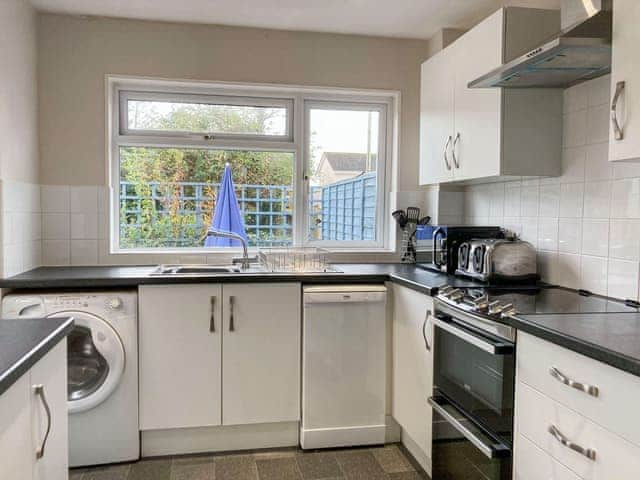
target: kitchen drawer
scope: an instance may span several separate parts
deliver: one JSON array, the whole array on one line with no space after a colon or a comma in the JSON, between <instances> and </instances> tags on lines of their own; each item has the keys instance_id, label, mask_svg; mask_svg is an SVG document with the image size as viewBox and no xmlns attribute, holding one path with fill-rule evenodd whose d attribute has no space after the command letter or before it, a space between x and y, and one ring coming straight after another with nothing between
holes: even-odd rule
<instances>
[{"instance_id":1,"label":"kitchen drawer","mask_svg":"<svg viewBox=\"0 0 640 480\"><path fill-rule=\"evenodd\" d=\"M640 416L632 414L640 403L640 378L548 342L524 333L518 333L517 377L519 382L524 382L613 432L640 446ZM583 384L598 387L597 397L566 385L550 374L550 370L554 367L569 379Z\"/></svg>"},{"instance_id":2,"label":"kitchen drawer","mask_svg":"<svg viewBox=\"0 0 640 480\"><path fill-rule=\"evenodd\" d=\"M624 480L637 478L640 471L640 448L525 384L517 383L517 432L531 441L559 462L566 466L584 480ZM593 460L564 445L548 431L552 425L568 440L581 447L595 451ZM637 415L633 410L626 413L631 421Z\"/></svg>"},{"instance_id":3,"label":"kitchen drawer","mask_svg":"<svg viewBox=\"0 0 640 480\"><path fill-rule=\"evenodd\" d=\"M578 476L566 467L555 460L547 453L535 445L528 439L521 435L516 439L515 454L514 480L581 480Z\"/></svg>"}]
</instances>

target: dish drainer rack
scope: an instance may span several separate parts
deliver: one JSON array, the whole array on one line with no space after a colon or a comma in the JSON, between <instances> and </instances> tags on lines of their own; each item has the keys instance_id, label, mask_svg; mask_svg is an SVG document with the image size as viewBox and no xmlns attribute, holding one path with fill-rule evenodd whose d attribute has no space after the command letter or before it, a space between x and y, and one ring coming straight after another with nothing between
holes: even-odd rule
<instances>
[{"instance_id":1,"label":"dish drainer rack","mask_svg":"<svg viewBox=\"0 0 640 480\"><path fill-rule=\"evenodd\" d=\"M258 259L261 267L270 272L286 272L319 273L336 271L328 264L328 251L320 248L309 247L285 248L274 248L260 249L258 253Z\"/></svg>"}]
</instances>

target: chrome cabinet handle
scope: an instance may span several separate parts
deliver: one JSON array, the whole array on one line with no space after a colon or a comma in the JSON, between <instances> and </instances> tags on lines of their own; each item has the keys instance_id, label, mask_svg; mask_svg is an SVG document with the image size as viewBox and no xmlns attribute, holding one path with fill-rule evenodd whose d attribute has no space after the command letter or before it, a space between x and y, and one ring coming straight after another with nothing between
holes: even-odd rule
<instances>
[{"instance_id":1,"label":"chrome cabinet handle","mask_svg":"<svg viewBox=\"0 0 640 480\"><path fill-rule=\"evenodd\" d=\"M583 392L594 397L599 397L599 388L595 386L581 383L573 380L566 376L562 373L555 367L551 367L549 371L550 375L563 384L575 389Z\"/></svg>"},{"instance_id":2,"label":"chrome cabinet handle","mask_svg":"<svg viewBox=\"0 0 640 480\"><path fill-rule=\"evenodd\" d=\"M452 335L457 337L463 341L474 346L492 355L509 355L514 353L514 344L497 340L494 341L488 338L482 337L455 322L447 321L443 320L436 315L433 320L434 326Z\"/></svg>"},{"instance_id":3,"label":"chrome cabinet handle","mask_svg":"<svg viewBox=\"0 0 640 480\"><path fill-rule=\"evenodd\" d=\"M230 314L229 327L229 331L231 332L235 331L234 320L234 305L235 297L230 295L229 300L229 308Z\"/></svg>"},{"instance_id":4,"label":"chrome cabinet handle","mask_svg":"<svg viewBox=\"0 0 640 480\"><path fill-rule=\"evenodd\" d=\"M445 145L443 154L444 160L446 167L446 169L450 171L452 168L450 163L447 157L447 152L448 148L451 143L452 139L452 136L449 136Z\"/></svg>"},{"instance_id":5,"label":"chrome cabinet handle","mask_svg":"<svg viewBox=\"0 0 640 480\"><path fill-rule=\"evenodd\" d=\"M577 444L572 442L563 434L559 430L555 425L549 425L548 431L556 440L564 446L584 456L593 461L595 461L596 457L596 451L593 449L583 447Z\"/></svg>"},{"instance_id":6,"label":"chrome cabinet handle","mask_svg":"<svg viewBox=\"0 0 640 480\"><path fill-rule=\"evenodd\" d=\"M619 99L622 93L625 88L625 80L617 82L615 91L611 106L611 119L613 126L614 132L614 136L615 140L622 140L624 137L624 133L618 121L617 111L617 107Z\"/></svg>"},{"instance_id":7,"label":"chrome cabinet handle","mask_svg":"<svg viewBox=\"0 0 640 480\"><path fill-rule=\"evenodd\" d=\"M427 310L424 321L422 327L422 333L425 345L426 350L430 352L431 350L431 346L428 342L427 336L426 333L426 329L428 322L431 317L432 314L430 310Z\"/></svg>"},{"instance_id":8,"label":"chrome cabinet handle","mask_svg":"<svg viewBox=\"0 0 640 480\"><path fill-rule=\"evenodd\" d=\"M209 331L213 333L215 332L215 312L216 296L211 296L210 301L210 322Z\"/></svg>"},{"instance_id":9,"label":"chrome cabinet handle","mask_svg":"<svg viewBox=\"0 0 640 480\"><path fill-rule=\"evenodd\" d=\"M455 167L458 169L460 168L460 165L458 160L456 156L456 146L460 139L460 133L458 132L453 143L452 150L452 156Z\"/></svg>"},{"instance_id":10,"label":"chrome cabinet handle","mask_svg":"<svg viewBox=\"0 0 640 480\"><path fill-rule=\"evenodd\" d=\"M44 385L40 384L33 386L35 394L39 396L44 407L47 417L47 427L45 435L42 441L41 445L36 451L36 458L39 459L43 457L45 453L45 449L48 438L51 430L52 422L51 410L47 401L45 393Z\"/></svg>"}]
</instances>

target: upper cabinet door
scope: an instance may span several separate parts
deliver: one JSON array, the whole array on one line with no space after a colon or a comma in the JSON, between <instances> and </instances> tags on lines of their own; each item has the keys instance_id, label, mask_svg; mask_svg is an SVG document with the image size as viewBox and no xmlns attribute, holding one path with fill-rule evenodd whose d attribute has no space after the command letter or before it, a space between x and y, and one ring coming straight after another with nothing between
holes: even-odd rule
<instances>
[{"instance_id":1,"label":"upper cabinet door","mask_svg":"<svg viewBox=\"0 0 640 480\"><path fill-rule=\"evenodd\" d=\"M224 371L222 383L223 405L223 425L231 425L299 421L300 417L301 285L296 283L282 283L274 284L257 283L253 284L224 284L224 321L223 361Z\"/></svg>"},{"instance_id":2,"label":"upper cabinet door","mask_svg":"<svg viewBox=\"0 0 640 480\"><path fill-rule=\"evenodd\" d=\"M454 171L453 167L452 154L454 122L454 69L453 58L443 50L423 63L421 69L420 147L420 176L419 180L421 185L445 182L453 179Z\"/></svg>"},{"instance_id":3,"label":"upper cabinet door","mask_svg":"<svg viewBox=\"0 0 640 480\"><path fill-rule=\"evenodd\" d=\"M640 63L638 59L638 47L640 43L640 31L638 27L640 20L640 3L636 0L615 0L613 12L613 45L611 95L612 115L610 128L609 157L610 161L640 159ZM612 109L617 99L616 109Z\"/></svg>"},{"instance_id":4,"label":"upper cabinet door","mask_svg":"<svg viewBox=\"0 0 640 480\"><path fill-rule=\"evenodd\" d=\"M61 341L49 352L33 366L30 373L31 385L32 424L34 469L33 480L55 480L67 478L68 472L68 442L67 369L67 341ZM39 450L42 455L35 455Z\"/></svg>"},{"instance_id":5,"label":"upper cabinet door","mask_svg":"<svg viewBox=\"0 0 640 480\"><path fill-rule=\"evenodd\" d=\"M190 285L152 285L139 287L139 309L140 429L145 430L211 426L221 425L221 350L222 324L221 319L222 285L194 284Z\"/></svg>"},{"instance_id":6,"label":"upper cabinet door","mask_svg":"<svg viewBox=\"0 0 640 480\"><path fill-rule=\"evenodd\" d=\"M500 9L460 38L452 45L450 54L454 60L455 67L454 120L455 125L452 152L456 180L462 180L500 175L501 149L501 106L502 90L497 88L483 89L471 89L467 87L468 83L502 64L504 10Z\"/></svg>"}]
</instances>

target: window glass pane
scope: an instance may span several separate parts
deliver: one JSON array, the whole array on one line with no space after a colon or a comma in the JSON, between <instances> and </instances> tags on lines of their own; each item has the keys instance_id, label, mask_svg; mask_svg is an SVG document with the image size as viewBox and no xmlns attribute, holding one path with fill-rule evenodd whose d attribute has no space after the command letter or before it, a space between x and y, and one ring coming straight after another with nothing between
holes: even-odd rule
<instances>
[{"instance_id":1,"label":"window glass pane","mask_svg":"<svg viewBox=\"0 0 640 480\"><path fill-rule=\"evenodd\" d=\"M309 185L309 240L366 241L376 240L377 176L380 113L374 110L341 110L326 108L311 108L309 112L309 120L311 168L312 174Z\"/></svg>"},{"instance_id":2,"label":"window glass pane","mask_svg":"<svg viewBox=\"0 0 640 480\"><path fill-rule=\"evenodd\" d=\"M253 135L282 136L287 135L287 108L281 107L248 106L236 105L223 105L169 101L128 100L128 128L134 130L164 131L179 132L243 134Z\"/></svg>"},{"instance_id":3,"label":"window glass pane","mask_svg":"<svg viewBox=\"0 0 640 480\"><path fill-rule=\"evenodd\" d=\"M119 240L121 249L146 248L195 248L204 246L204 237L210 225L220 190L220 183L226 162L231 165L234 190L250 246L287 246L292 244L293 204L293 178L294 154L278 152L176 148L120 147L119 204L120 208Z\"/></svg>"}]
</instances>

